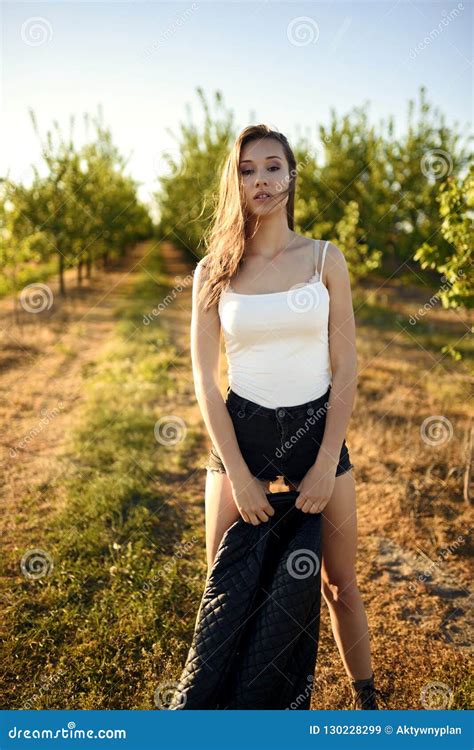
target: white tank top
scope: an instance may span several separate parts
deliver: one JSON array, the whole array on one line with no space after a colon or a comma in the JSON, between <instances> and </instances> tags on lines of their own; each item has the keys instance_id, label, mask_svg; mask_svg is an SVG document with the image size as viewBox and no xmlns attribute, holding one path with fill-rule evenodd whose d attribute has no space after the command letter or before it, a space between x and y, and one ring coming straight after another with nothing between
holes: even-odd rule
<instances>
[{"instance_id":1,"label":"white tank top","mask_svg":"<svg viewBox=\"0 0 474 750\"><path fill-rule=\"evenodd\" d=\"M254 402L272 409L282 406L294 406L316 399L326 392L331 382L328 327L329 317L329 292L322 280L323 270L328 241L324 245L320 272L317 271L317 257L318 241L314 239L314 274L308 282L296 285L287 291L259 294L242 294L233 291L230 286L220 296L218 307L224 339L228 368L229 385L235 393Z\"/></svg>"}]
</instances>

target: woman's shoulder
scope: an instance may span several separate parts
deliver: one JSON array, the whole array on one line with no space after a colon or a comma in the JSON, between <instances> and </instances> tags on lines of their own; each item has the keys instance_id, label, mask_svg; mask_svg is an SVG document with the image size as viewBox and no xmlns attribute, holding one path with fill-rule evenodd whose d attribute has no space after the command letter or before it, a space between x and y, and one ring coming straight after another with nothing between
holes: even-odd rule
<instances>
[{"instance_id":1,"label":"woman's shoulder","mask_svg":"<svg viewBox=\"0 0 474 750\"><path fill-rule=\"evenodd\" d=\"M210 259L210 255L211 254L207 253L199 260L197 265L203 266L209 263Z\"/></svg>"},{"instance_id":2,"label":"woman's shoulder","mask_svg":"<svg viewBox=\"0 0 474 750\"><path fill-rule=\"evenodd\" d=\"M324 265L324 276L326 277L328 286L332 283L340 282L349 278L349 272L346 259L344 253L338 245L330 241L323 243L322 247L326 246L326 251Z\"/></svg>"},{"instance_id":3,"label":"woman's shoulder","mask_svg":"<svg viewBox=\"0 0 474 750\"><path fill-rule=\"evenodd\" d=\"M325 262L330 264L333 266L339 266L343 267L346 263L345 257L343 251L334 243L330 241L325 241L321 244L323 249L326 245L326 260Z\"/></svg>"},{"instance_id":4,"label":"woman's shoulder","mask_svg":"<svg viewBox=\"0 0 474 750\"><path fill-rule=\"evenodd\" d=\"M209 260L209 256L205 254L198 262L195 268L206 269L207 266L208 268Z\"/></svg>"},{"instance_id":5,"label":"woman's shoulder","mask_svg":"<svg viewBox=\"0 0 474 750\"><path fill-rule=\"evenodd\" d=\"M301 235L295 232L294 235L297 238L294 244L296 250L307 248L309 244L316 245L320 250L321 254L326 246L326 255L327 257L331 256L335 261L339 257L340 259L344 257L343 253L338 246L334 243L321 238L315 238L305 235Z\"/></svg>"},{"instance_id":6,"label":"woman's shoulder","mask_svg":"<svg viewBox=\"0 0 474 750\"><path fill-rule=\"evenodd\" d=\"M205 255L197 262L194 273L196 280L198 280L202 283L208 278L209 274L209 267L210 259L208 255Z\"/></svg>"}]
</instances>

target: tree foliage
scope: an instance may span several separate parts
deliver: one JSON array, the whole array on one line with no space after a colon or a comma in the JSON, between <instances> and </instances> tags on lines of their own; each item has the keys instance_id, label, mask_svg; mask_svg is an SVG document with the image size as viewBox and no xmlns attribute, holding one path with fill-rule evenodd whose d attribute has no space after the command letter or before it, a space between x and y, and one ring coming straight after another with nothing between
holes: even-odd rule
<instances>
[{"instance_id":1,"label":"tree foliage","mask_svg":"<svg viewBox=\"0 0 474 750\"><path fill-rule=\"evenodd\" d=\"M57 260L61 292L65 293L64 272L66 268L77 267L79 281L84 263L89 275L93 264L101 260L106 267L109 260L123 254L128 244L151 235L153 227L147 209L137 200L137 183L125 173L126 161L113 143L110 131L97 119L92 119L93 135L80 149L75 144L73 134L73 120L67 137L63 135L57 123L42 137L39 131L34 113L30 112L31 118L41 146L41 170L34 164L32 184L28 186L17 184L7 176L1 181L0 238L0 262L4 273L10 276L13 290L18 290L18 269L27 261L42 262L55 256Z\"/></svg>"},{"instance_id":2,"label":"tree foliage","mask_svg":"<svg viewBox=\"0 0 474 750\"><path fill-rule=\"evenodd\" d=\"M319 125L320 158L316 155L313 144L300 137L292 144L297 162L297 186L295 202L295 230L304 235L329 239L343 250L353 279L361 278L378 269L380 273L392 276L411 269L415 280L421 269L429 269L447 277L453 283L443 296L444 304L470 304L467 278L453 279L457 269L468 265L472 246L472 237L467 226L472 178L466 178L461 187L456 187L472 158L468 147L472 138L464 139L461 133L448 127L443 116L428 102L425 87L420 87L418 102L409 100L404 133L396 137L393 117L377 126L369 124L367 103L340 117L331 109L329 125ZM202 237L212 216L221 166L237 134L232 112L224 106L222 93L215 94L215 110L212 116L202 90L197 91L204 113L203 125L199 127L191 121L181 125L174 154L169 160L170 173L162 177L156 197L161 219L160 234L169 237L198 256L203 255ZM464 206L459 219L459 202Z\"/></svg>"},{"instance_id":3,"label":"tree foliage","mask_svg":"<svg viewBox=\"0 0 474 750\"><path fill-rule=\"evenodd\" d=\"M468 173L461 182L451 176L440 185L438 199L441 222L440 231L445 240L445 243L433 243L425 242L416 252L414 258L418 260L423 268L427 267L438 270L442 275L439 296L444 307L474 307L474 281L472 252L474 247L474 165L471 165Z\"/></svg>"}]
</instances>

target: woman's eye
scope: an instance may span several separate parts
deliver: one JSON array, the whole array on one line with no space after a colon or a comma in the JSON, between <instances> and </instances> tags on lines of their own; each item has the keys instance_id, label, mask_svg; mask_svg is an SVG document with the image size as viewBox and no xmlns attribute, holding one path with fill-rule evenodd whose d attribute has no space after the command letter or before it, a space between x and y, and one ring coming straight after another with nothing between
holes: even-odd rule
<instances>
[{"instance_id":1,"label":"woman's eye","mask_svg":"<svg viewBox=\"0 0 474 750\"><path fill-rule=\"evenodd\" d=\"M246 176L252 172L254 170L250 169L245 169L247 170L242 170L241 174L244 176ZM280 170L280 166L274 165L270 167L269 168L270 171L275 170Z\"/></svg>"}]
</instances>

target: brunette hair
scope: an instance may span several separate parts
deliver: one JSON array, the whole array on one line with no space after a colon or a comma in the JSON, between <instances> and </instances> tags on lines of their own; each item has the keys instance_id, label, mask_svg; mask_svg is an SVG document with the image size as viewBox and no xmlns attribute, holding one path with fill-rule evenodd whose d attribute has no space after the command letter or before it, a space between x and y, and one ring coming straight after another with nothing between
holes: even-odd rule
<instances>
[{"instance_id":1,"label":"brunette hair","mask_svg":"<svg viewBox=\"0 0 474 750\"><path fill-rule=\"evenodd\" d=\"M206 278L200 290L199 301L206 309L218 302L221 293L237 270L244 252L245 242L249 237L249 215L246 209L243 189L239 166L242 148L248 143L262 139L275 139L282 145L288 164L289 174L288 183L279 194L282 200L288 195L286 210L289 229L294 230L294 214L296 175L296 159L285 135L262 124L247 127L238 135L225 161L220 179L217 204L210 227L204 237L206 251L203 263L206 269Z\"/></svg>"}]
</instances>

